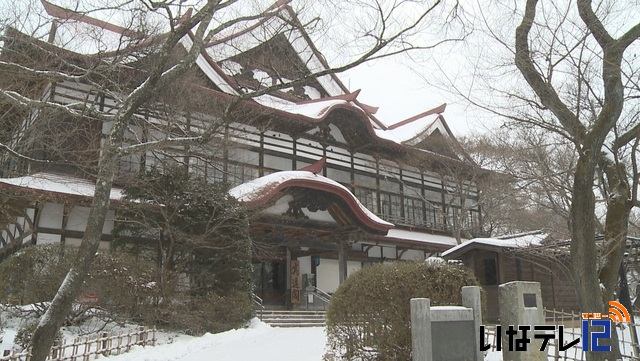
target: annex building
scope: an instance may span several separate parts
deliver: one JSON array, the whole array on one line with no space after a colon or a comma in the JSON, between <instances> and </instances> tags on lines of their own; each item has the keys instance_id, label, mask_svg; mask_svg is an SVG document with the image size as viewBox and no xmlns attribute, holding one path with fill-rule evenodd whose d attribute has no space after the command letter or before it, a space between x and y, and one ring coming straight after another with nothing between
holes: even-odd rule
<instances>
[{"instance_id":1,"label":"annex building","mask_svg":"<svg viewBox=\"0 0 640 361\"><path fill-rule=\"evenodd\" d=\"M482 222L477 190L478 167L465 155L444 119L445 105L435 105L408 119L392 123L376 117L377 108L359 101L359 91L348 89L335 74L308 76L331 68L305 31L297 25L296 13L281 1L269 9L279 9L279 16L267 16L231 29L202 51L180 90L143 107L127 134L130 144L161 139L169 135L199 135L213 122L221 122L208 146L168 145L162 149L150 149L122 156L111 195L112 207L103 231L102 247L110 248L111 233L118 220L117 204L122 201L122 187L132 175L168 162L179 163L212 182L228 182L231 186L230 194L257 212L251 220L251 239L271 246L271 252L253 254L255 293L268 304L297 304L302 289L309 284L330 293L352 272L375 262L426 259L458 245L457 239L476 236ZM0 260L26 245L52 243L79 245L87 222L99 150L112 125L88 116L81 121L68 119L59 111L35 111L13 116L10 140L24 153L35 159L51 159L52 140L64 133L76 134L57 147L66 154L50 164L30 162L4 154L0 166ZM119 62L110 79L121 76L123 85L144 75L145 60L105 52L95 53L65 38L65 27L91 27L96 31L118 39L142 37L117 26L86 16L82 17L42 0L42 5L48 15L57 20L47 40L36 40L10 29L1 58L16 61L16 48L31 55L23 59L26 66L43 54L55 54L55 67L72 73L73 66ZM118 110L120 89L99 90L95 86L101 79L27 81L21 89L34 97L64 106L82 102L105 114L112 114ZM44 116L57 126L46 126L44 136L33 142L24 142L28 128ZM293 86L240 100L239 96L296 79L307 79ZM193 40L187 35L181 43L188 51ZM9 104L1 104L3 115L12 110Z\"/></svg>"}]
</instances>

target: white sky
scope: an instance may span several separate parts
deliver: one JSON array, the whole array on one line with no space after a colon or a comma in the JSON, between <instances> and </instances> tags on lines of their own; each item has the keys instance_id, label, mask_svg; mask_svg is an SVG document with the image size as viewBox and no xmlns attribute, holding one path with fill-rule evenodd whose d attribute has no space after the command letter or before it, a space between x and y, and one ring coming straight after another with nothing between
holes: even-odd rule
<instances>
[{"instance_id":1,"label":"white sky","mask_svg":"<svg viewBox=\"0 0 640 361\"><path fill-rule=\"evenodd\" d=\"M376 117L389 125L438 106L443 103L447 103L447 107L444 113L444 117L455 136L469 135L472 131L481 131L477 119L473 115L474 111L455 99L452 95L429 86L411 69L398 59L388 59L363 64L339 76L346 86L352 91L362 89L358 99L364 103L370 105L380 107Z\"/></svg>"}]
</instances>

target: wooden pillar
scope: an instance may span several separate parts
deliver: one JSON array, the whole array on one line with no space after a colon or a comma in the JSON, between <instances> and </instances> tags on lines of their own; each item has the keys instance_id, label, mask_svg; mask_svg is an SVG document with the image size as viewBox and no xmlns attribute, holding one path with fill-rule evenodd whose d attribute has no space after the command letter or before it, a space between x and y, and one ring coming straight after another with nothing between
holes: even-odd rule
<instances>
[{"instance_id":1,"label":"wooden pillar","mask_svg":"<svg viewBox=\"0 0 640 361\"><path fill-rule=\"evenodd\" d=\"M346 245L347 241L341 240L339 244L338 250L339 268L339 284L343 283L347 276L347 264Z\"/></svg>"},{"instance_id":2,"label":"wooden pillar","mask_svg":"<svg viewBox=\"0 0 640 361\"><path fill-rule=\"evenodd\" d=\"M286 305L288 309L291 305L291 252L289 248L287 246L286 251L285 265L286 269L286 278L285 283L286 287L285 300L285 305Z\"/></svg>"}]
</instances>

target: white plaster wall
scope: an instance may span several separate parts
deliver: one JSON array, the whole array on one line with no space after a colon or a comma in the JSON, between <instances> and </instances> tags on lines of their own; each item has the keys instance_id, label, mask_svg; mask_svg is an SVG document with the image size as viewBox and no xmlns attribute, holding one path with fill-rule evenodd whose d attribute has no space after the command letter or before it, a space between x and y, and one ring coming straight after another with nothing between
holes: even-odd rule
<instances>
[{"instance_id":1,"label":"white plaster wall","mask_svg":"<svg viewBox=\"0 0 640 361\"><path fill-rule=\"evenodd\" d=\"M113 230L114 226L115 212L114 210L109 210L106 216L106 217L102 232L104 234L110 234Z\"/></svg>"},{"instance_id":2,"label":"white plaster wall","mask_svg":"<svg viewBox=\"0 0 640 361\"><path fill-rule=\"evenodd\" d=\"M379 246L372 246L368 251L368 256L371 258L381 258L381 247Z\"/></svg>"},{"instance_id":3,"label":"white plaster wall","mask_svg":"<svg viewBox=\"0 0 640 361\"><path fill-rule=\"evenodd\" d=\"M340 131L338 127L333 124L329 124L330 132L331 135L338 141L346 143L346 141L344 137Z\"/></svg>"},{"instance_id":4,"label":"white plaster wall","mask_svg":"<svg viewBox=\"0 0 640 361\"><path fill-rule=\"evenodd\" d=\"M395 246L384 246L383 249L383 257L389 259L396 259L396 250Z\"/></svg>"},{"instance_id":5,"label":"white plaster wall","mask_svg":"<svg viewBox=\"0 0 640 361\"><path fill-rule=\"evenodd\" d=\"M73 206L69 214L69 217L67 223L66 229L74 231L80 231L84 232L86 228L88 217L90 211L90 207Z\"/></svg>"},{"instance_id":6,"label":"white plaster wall","mask_svg":"<svg viewBox=\"0 0 640 361\"><path fill-rule=\"evenodd\" d=\"M339 265L338 260L330 259L320 259L320 265L316 267L317 287L326 292L330 293L335 292L339 285ZM347 276L348 276L357 271L362 267L361 262L357 261L347 261Z\"/></svg>"},{"instance_id":7,"label":"white plaster wall","mask_svg":"<svg viewBox=\"0 0 640 361\"><path fill-rule=\"evenodd\" d=\"M74 206L69 213L69 217L66 228L67 230L84 232L86 228L90 211L90 207ZM114 221L115 213L113 210L109 210L106 217L102 232L104 234L110 234L113 229L114 225Z\"/></svg>"},{"instance_id":8,"label":"white plaster wall","mask_svg":"<svg viewBox=\"0 0 640 361\"><path fill-rule=\"evenodd\" d=\"M40 217L39 226L41 227L61 229L63 216L64 206L61 204L45 203L42 209Z\"/></svg>"},{"instance_id":9,"label":"white plaster wall","mask_svg":"<svg viewBox=\"0 0 640 361\"><path fill-rule=\"evenodd\" d=\"M65 240L65 244L70 246L79 247L81 243L82 240L78 238L66 238Z\"/></svg>"},{"instance_id":10,"label":"white plaster wall","mask_svg":"<svg viewBox=\"0 0 640 361\"><path fill-rule=\"evenodd\" d=\"M407 250L402 254L400 259L405 260L423 260L425 259L423 251L413 250Z\"/></svg>"},{"instance_id":11,"label":"white plaster wall","mask_svg":"<svg viewBox=\"0 0 640 361\"><path fill-rule=\"evenodd\" d=\"M262 211L269 214L280 215L286 212L289 208L288 203L292 201L293 197L290 195L285 195L276 201L274 205ZM322 211L312 212L305 208L301 211L311 220L320 221L325 222L336 223L335 219L332 217L328 211Z\"/></svg>"},{"instance_id":12,"label":"white plaster wall","mask_svg":"<svg viewBox=\"0 0 640 361\"><path fill-rule=\"evenodd\" d=\"M25 219L25 217L17 217L16 221L19 226L20 224L20 228L25 232L28 230L27 223Z\"/></svg>"},{"instance_id":13,"label":"white plaster wall","mask_svg":"<svg viewBox=\"0 0 640 361\"><path fill-rule=\"evenodd\" d=\"M298 259L300 262L300 273L302 274L306 274L304 273L310 274L311 272L311 256L307 256L305 257L299 257Z\"/></svg>"},{"instance_id":14,"label":"white plaster wall","mask_svg":"<svg viewBox=\"0 0 640 361\"><path fill-rule=\"evenodd\" d=\"M60 243L61 239L61 236L59 235L50 234L46 233L38 233L37 240L37 244L43 244Z\"/></svg>"},{"instance_id":15,"label":"white plaster wall","mask_svg":"<svg viewBox=\"0 0 640 361\"><path fill-rule=\"evenodd\" d=\"M34 217L35 213L35 209L33 208L28 208L26 211L27 214L29 219L32 221L35 221ZM30 230L30 228L27 222L25 222L25 231Z\"/></svg>"}]
</instances>

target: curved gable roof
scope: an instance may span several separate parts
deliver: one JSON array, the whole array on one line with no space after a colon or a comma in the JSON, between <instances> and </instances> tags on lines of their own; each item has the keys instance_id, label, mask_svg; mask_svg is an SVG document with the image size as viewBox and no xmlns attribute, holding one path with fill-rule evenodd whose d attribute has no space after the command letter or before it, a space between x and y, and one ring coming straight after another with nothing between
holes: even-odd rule
<instances>
[{"instance_id":1,"label":"curved gable roof","mask_svg":"<svg viewBox=\"0 0 640 361\"><path fill-rule=\"evenodd\" d=\"M353 214L353 215L369 232L386 234L394 225L381 219L366 208L346 187L337 182L325 177L306 170L299 170L297 171L283 171L264 176L235 187L228 192L240 201L247 203L253 206L265 204L272 200L283 190L290 187L297 187L318 190L333 194L343 201Z\"/></svg>"}]
</instances>

